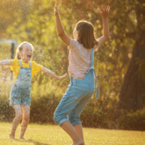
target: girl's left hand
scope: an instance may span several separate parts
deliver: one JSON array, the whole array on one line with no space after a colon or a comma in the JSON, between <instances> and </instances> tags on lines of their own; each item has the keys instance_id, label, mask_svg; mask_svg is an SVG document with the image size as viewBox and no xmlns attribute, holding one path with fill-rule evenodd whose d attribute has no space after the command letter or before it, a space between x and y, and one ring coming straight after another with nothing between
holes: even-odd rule
<instances>
[{"instance_id":1,"label":"girl's left hand","mask_svg":"<svg viewBox=\"0 0 145 145\"><path fill-rule=\"evenodd\" d=\"M66 73L63 75L58 77L58 80L65 78L67 75L67 73Z\"/></svg>"},{"instance_id":2,"label":"girl's left hand","mask_svg":"<svg viewBox=\"0 0 145 145\"><path fill-rule=\"evenodd\" d=\"M104 7L102 4L102 10L101 12L99 8L98 11L98 12L102 17L106 18L104 17L107 17L110 11L110 6L109 5Z\"/></svg>"},{"instance_id":3,"label":"girl's left hand","mask_svg":"<svg viewBox=\"0 0 145 145\"><path fill-rule=\"evenodd\" d=\"M57 15L58 13L58 4L57 0L55 1L54 14Z\"/></svg>"}]
</instances>

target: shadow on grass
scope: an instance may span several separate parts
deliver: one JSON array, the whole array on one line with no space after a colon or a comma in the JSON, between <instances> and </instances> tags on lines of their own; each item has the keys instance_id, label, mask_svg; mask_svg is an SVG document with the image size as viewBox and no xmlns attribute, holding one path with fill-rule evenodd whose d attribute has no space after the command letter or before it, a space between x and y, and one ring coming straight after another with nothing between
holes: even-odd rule
<instances>
[{"instance_id":1,"label":"shadow on grass","mask_svg":"<svg viewBox=\"0 0 145 145\"><path fill-rule=\"evenodd\" d=\"M29 142L31 142L35 145L50 145L50 144L38 142L39 141L30 140L26 140Z\"/></svg>"},{"instance_id":2,"label":"shadow on grass","mask_svg":"<svg viewBox=\"0 0 145 145\"><path fill-rule=\"evenodd\" d=\"M29 142L34 144L35 145L51 145L49 144L40 142L32 140L28 139L30 140L25 140L15 139L15 141L24 142Z\"/></svg>"}]
</instances>

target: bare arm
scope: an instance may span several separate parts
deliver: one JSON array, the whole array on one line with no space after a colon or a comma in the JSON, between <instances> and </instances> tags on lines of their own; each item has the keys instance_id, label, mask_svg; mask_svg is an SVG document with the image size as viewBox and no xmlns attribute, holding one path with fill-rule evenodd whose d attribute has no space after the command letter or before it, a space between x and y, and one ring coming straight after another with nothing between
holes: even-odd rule
<instances>
[{"instance_id":1,"label":"bare arm","mask_svg":"<svg viewBox=\"0 0 145 145\"><path fill-rule=\"evenodd\" d=\"M55 6L54 11L55 15L56 27L58 36L59 36L66 45L69 45L70 43L70 37L66 35L66 34L63 28L60 18L57 4L57 1L55 1Z\"/></svg>"},{"instance_id":2,"label":"bare arm","mask_svg":"<svg viewBox=\"0 0 145 145\"><path fill-rule=\"evenodd\" d=\"M1 62L0 60L0 65L12 65L12 61L8 60L2 60Z\"/></svg>"},{"instance_id":3,"label":"bare arm","mask_svg":"<svg viewBox=\"0 0 145 145\"><path fill-rule=\"evenodd\" d=\"M103 36L98 39L99 45L99 46L104 44L109 38L109 28L108 19L108 15L110 10L110 6L108 4L107 8L105 5L105 9L102 4L102 11L101 11L98 9L99 14L102 16L103 24Z\"/></svg>"},{"instance_id":4,"label":"bare arm","mask_svg":"<svg viewBox=\"0 0 145 145\"><path fill-rule=\"evenodd\" d=\"M58 76L53 72L47 68L44 68L44 66L41 70L42 72L58 80L63 79L65 77L66 77L67 74L61 75L63 76Z\"/></svg>"}]
</instances>

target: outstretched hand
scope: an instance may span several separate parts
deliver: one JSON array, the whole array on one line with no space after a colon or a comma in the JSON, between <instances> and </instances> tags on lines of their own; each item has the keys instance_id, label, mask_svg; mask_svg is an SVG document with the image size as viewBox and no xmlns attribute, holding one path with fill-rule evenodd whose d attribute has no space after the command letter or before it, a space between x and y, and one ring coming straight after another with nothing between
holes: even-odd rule
<instances>
[{"instance_id":1,"label":"outstretched hand","mask_svg":"<svg viewBox=\"0 0 145 145\"><path fill-rule=\"evenodd\" d=\"M58 80L65 78L67 75L67 73L66 73L63 75L58 77Z\"/></svg>"},{"instance_id":2,"label":"outstretched hand","mask_svg":"<svg viewBox=\"0 0 145 145\"><path fill-rule=\"evenodd\" d=\"M58 13L58 4L57 0L55 1L54 14L57 15Z\"/></svg>"},{"instance_id":3,"label":"outstretched hand","mask_svg":"<svg viewBox=\"0 0 145 145\"><path fill-rule=\"evenodd\" d=\"M101 12L99 8L98 11L98 13L103 17L107 17L110 11L110 6L109 5L104 7L103 4L101 8L102 10Z\"/></svg>"}]
</instances>

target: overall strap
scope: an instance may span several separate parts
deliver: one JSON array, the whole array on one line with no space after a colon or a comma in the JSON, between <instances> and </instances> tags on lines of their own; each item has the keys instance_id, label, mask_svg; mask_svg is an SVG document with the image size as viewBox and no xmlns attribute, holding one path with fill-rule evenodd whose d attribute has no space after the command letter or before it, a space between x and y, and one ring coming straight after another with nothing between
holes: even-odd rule
<instances>
[{"instance_id":1,"label":"overall strap","mask_svg":"<svg viewBox=\"0 0 145 145\"><path fill-rule=\"evenodd\" d=\"M19 64L21 67L22 64L21 60L19 60Z\"/></svg>"},{"instance_id":2,"label":"overall strap","mask_svg":"<svg viewBox=\"0 0 145 145\"><path fill-rule=\"evenodd\" d=\"M32 64L30 60L29 62L29 66L32 67Z\"/></svg>"},{"instance_id":3,"label":"overall strap","mask_svg":"<svg viewBox=\"0 0 145 145\"><path fill-rule=\"evenodd\" d=\"M96 73L94 69L93 63L94 61L94 49L92 49L91 52L91 69L93 70L95 77L97 86L96 95L95 97L98 98L99 94L99 87Z\"/></svg>"},{"instance_id":4,"label":"overall strap","mask_svg":"<svg viewBox=\"0 0 145 145\"><path fill-rule=\"evenodd\" d=\"M96 80L97 87L96 94L95 98L98 98L99 94L99 86L96 73L94 69L94 72Z\"/></svg>"},{"instance_id":5,"label":"overall strap","mask_svg":"<svg viewBox=\"0 0 145 145\"><path fill-rule=\"evenodd\" d=\"M19 65L21 66L22 65L22 61L20 59L19 61ZM29 61L29 66L32 67L32 63L30 62Z\"/></svg>"},{"instance_id":6,"label":"overall strap","mask_svg":"<svg viewBox=\"0 0 145 145\"><path fill-rule=\"evenodd\" d=\"M93 67L94 57L94 49L92 47L91 52L91 67Z\"/></svg>"}]
</instances>

